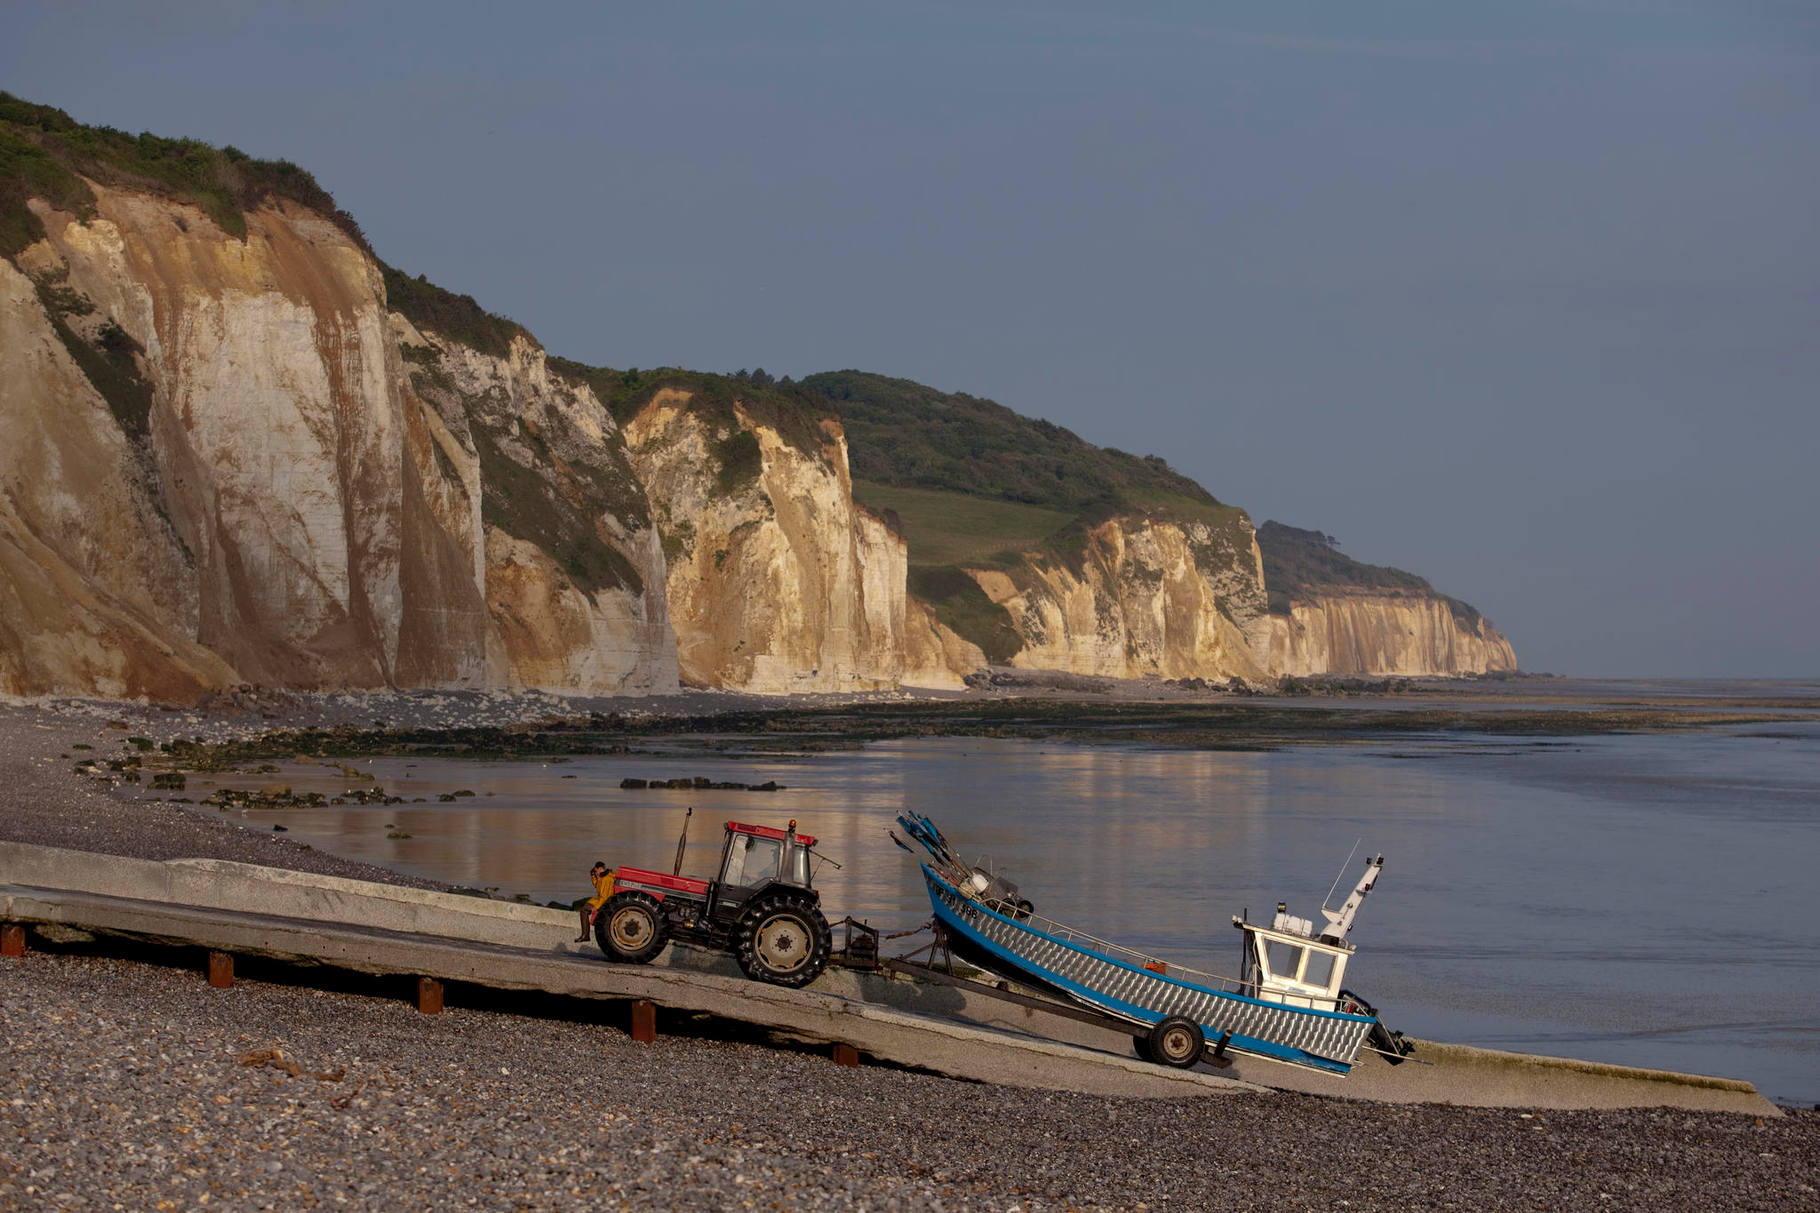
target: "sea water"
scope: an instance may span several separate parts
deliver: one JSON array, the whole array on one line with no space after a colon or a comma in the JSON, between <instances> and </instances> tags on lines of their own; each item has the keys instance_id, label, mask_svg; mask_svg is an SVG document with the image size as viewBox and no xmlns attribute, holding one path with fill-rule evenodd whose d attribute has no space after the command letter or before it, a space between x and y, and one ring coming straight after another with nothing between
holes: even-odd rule
<instances>
[{"instance_id":1,"label":"sea water","mask_svg":"<svg viewBox=\"0 0 1820 1213\"><path fill-rule=\"evenodd\" d=\"M931 915L916 863L888 838L895 815L910 809L933 817L961 853L1013 879L1043 915L1204 971L1234 971L1240 944L1231 916L1271 917L1279 900L1312 919L1337 880L1336 907L1372 855L1385 854L1384 874L1358 916L1347 985L1375 1003L1388 1024L1417 1037L1750 1079L1771 1098L1820 1101L1820 720L1688 732L1513 739L1462 734L1239 753L974 739L901 740L847 752L733 759L701 747L665 754L501 762L398 758L357 763L375 782L354 782L331 766L290 764L267 781L330 794L370 785L425 803L238 812L322 849L444 882L565 903L583 894L592 861L670 870L686 807L695 807L683 872L711 876L726 819L781 826L792 817L826 858L815 877L831 919L848 913L889 931L914 929ZM620 780L694 776L786 785L781 792L621 790ZM257 786L245 776L220 776L221 786Z\"/></svg>"}]
</instances>

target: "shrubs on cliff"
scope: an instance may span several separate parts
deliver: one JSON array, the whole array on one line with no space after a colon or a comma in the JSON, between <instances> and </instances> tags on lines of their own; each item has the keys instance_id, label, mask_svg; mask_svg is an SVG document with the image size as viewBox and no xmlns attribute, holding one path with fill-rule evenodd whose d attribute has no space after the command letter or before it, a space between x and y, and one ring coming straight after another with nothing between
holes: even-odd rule
<instances>
[{"instance_id":1,"label":"shrubs on cliff","mask_svg":"<svg viewBox=\"0 0 1820 1213\"><path fill-rule=\"evenodd\" d=\"M42 221L26 206L27 198L38 197L66 211L82 213L92 210L93 196L86 185L45 149L0 118L0 255L11 257L44 236ZM0 114L11 96L0 92Z\"/></svg>"},{"instance_id":2,"label":"shrubs on cliff","mask_svg":"<svg viewBox=\"0 0 1820 1213\"><path fill-rule=\"evenodd\" d=\"M1339 539L1321 532L1288 526L1272 520L1264 523L1257 531L1271 613L1288 616L1294 604L1310 602L1324 591L1368 591L1385 595L1436 598L1446 603L1460 628L1474 635L1481 635L1482 615L1468 603L1437 592L1427 579L1392 567L1364 564L1339 552Z\"/></svg>"},{"instance_id":3,"label":"shrubs on cliff","mask_svg":"<svg viewBox=\"0 0 1820 1213\"><path fill-rule=\"evenodd\" d=\"M96 306L87 295L67 285L68 268L32 276L37 293L62 344L108 405L125 435L136 441L147 438L153 387L141 370L138 358L144 351L138 342L110 317L96 317ZM77 331L79 324L89 336Z\"/></svg>"},{"instance_id":4,"label":"shrubs on cliff","mask_svg":"<svg viewBox=\"0 0 1820 1213\"><path fill-rule=\"evenodd\" d=\"M800 450L815 454L824 442L819 422L831 413L825 399L785 380L760 383L752 374L726 375L671 368L617 370L552 356L548 364L557 373L589 386L621 425L637 415L660 391L671 390L689 394L691 409L699 415L722 420L736 427L735 404L756 422L774 430L782 440ZM756 474L759 466L751 461L757 454L755 439L750 453L735 449L721 452L722 469L728 467L728 454L735 456L736 475Z\"/></svg>"},{"instance_id":5,"label":"shrubs on cliff","mask_svg":"<svg viewBox=\"0 0 1820 1213\"><path fill-rule=\"evenodd\" d=\"M634 594L643 593L643 581L628 559L603 540L588 510L569 501L549 477L553 464L537 437L520 427L514 441L503 441L486 426L475 422L472 434L486 490L482 496L482 522L544 550L578 588L590 594L603 589L624 589ZM504 449L508 445L530 448L536 467L523 465Z\"/></svg>"},{"instance_id":6,"label":"shrubs on cliff","mask_svg":"<svg viewBox=\"0 0 1820 1213\"><path fill-rule=\"evenodd\" d=\"M1040 419L1024 417L995 402L961 393L948 393L906 380L849 370L809 375L800 384L837 405L848 439L853 477L892 486L941 490L1105 517L1114 512L1155 508L1173 497L1212 506L1219 503L1195 481L1172 470L1164 460L1093 446L1066 429Z\"/></svg>"},{"instance_id":7,"label":"shrubs on cliff","mask_svg":"<svg viewBox=\"0 0 1820 1213\"><path fill-rule=\"evenodd\" d=\"M84 218L94 216L94 195L81 177L174 198L203 210L227 233L244 240L247 229L244 215L270 197L281 197L310 208L333 222L362 248L371 251L358 224L307 171L288 161L256 159L232 146L218 148L198 140L165 138L144 132L136 136L110 127L81 125L60 109L27 102L0 91L0 253L11 256L44 235L41 221L23 203L33 195Z\"/></svg>"},{"instance_id":8,"label":"shrubs on cliff","mask_svg":"<svg viewBox=\"0 0 1820 1213\"><path fill-rule=\"evenodd\" d=\"M1292 604L1310 602L1323 589L1357 589L1393 595L1434 596L1435 591L1426 579L1394 568L1364 564L1339 552L1339 540L1322 532L1287 526L1275 521L1267 521L1258 529L1257 537L1263 561L1264 577L1273 614L1288 615Z\"/></svg>"},{"instance_id":9,"label":"shrubs on cliff","mask_svg":"<svg viewBox=\"0 0 1820 1213\"><path fill-rule=\"evenodd\" d=\"M756 436L751 430L737 429L724 440L716 444L716 453L720 466L717 476L717 487L722 494L732 494L757 480L762 471L762 453Z\"/></svg>"},{"instance_id":10,"label":"shrubs on cliff","mask_svg":"<svg viewBox=\"0 0 1820 1213\"><path fill-rule=\"evenodd\" d=\"M504 316L488 312L471 296L452 292L427 281L421 274L414 279L382 261L378 261L384 281L388 308L401 313L417 327L461 343L491 356L503 358L508 355L512 338L521 336L537 345L536 339L522 326Z\"/></svg>"},{"instance_id":11,"label":"shrubs on cliff","mask_svg":"<svg viewBox=\"0 0 1820 1213\"><path fill-rule=\"evenodd\" d=\"M960 568L950 567L917 567L909 570L908 590L929 605L939 621L960 637L978 646L991 664L1005 664L1023 648L1023 640L1006 608L993 601L973 578Z\"/></svg>"}]
</instances>

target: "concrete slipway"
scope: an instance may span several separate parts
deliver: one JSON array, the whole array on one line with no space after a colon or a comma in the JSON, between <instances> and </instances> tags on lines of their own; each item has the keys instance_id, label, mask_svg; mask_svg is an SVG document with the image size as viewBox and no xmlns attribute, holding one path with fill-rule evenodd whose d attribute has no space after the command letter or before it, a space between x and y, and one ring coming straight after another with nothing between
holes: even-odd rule
<instances>
[{"instance_id":1,"label":"concrete slipway","mask_svg":"<svg viewBox=\"0 0 1820 1213\"><path fill-rule=\"evenodd\" d=\"M1664 1106L1777 1115L1778 1111L1746 1082L1421 1042L1416 1056L1432 1064L1390 1065L1372 1054L1344 1078L1236 1054L1223 1069L1170 1070L1135 1058L1127 1035L947 987L832 969L807 989L794 991L745 980L727 958L674 947L650 967L607 964L594 946L569 943L576 920L566 911L206 859L156 862L0 842L0 922L102 934L377 974L407 975L583 998L635 1001L752 1024L798 1040L851 1046L865 1056L971 1080L1122 1096L1176 1097L1287 1090L1389 1101L1556 1108Z\"/></svg>"}]
</instances>

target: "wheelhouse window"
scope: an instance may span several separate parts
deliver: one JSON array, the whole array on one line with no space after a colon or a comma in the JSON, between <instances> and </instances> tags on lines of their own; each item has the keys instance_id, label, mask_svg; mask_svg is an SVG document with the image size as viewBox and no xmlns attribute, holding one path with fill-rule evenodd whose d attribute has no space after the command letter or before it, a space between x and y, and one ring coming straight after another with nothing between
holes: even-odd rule
<instances>
[{"instance_id":1,"label":"wheelhouse window","mask_svg":"<svg viewBox=\"0 0 1820 1213\"><path fill-rule=\"evenodd\" d=\"M1332 953L1310 950L1302 979L1304 983L1330 990L1332 984L1336 958Z\"/></svg>"},{"instance_id":2,"label":"wheelhouse window","mask_svg":"<svg viewBox=\"0 0 1820 1213\"><path fill-rule=\"evenodd\" d=\"M1270 939L1266 944L1266 962L1271 977L1284 980L1297 980L1305 949L1301 947Z\"/></svg>"}]
</instances>

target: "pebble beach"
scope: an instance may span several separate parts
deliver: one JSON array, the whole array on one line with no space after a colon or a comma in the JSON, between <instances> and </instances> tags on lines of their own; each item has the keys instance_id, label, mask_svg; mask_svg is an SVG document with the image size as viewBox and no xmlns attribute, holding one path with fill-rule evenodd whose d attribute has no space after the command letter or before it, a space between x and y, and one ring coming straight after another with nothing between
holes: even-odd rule
<instances>
[{"instance_id":1,"label":"pebble beach","mask_svg":"<svg viewBox=\"0 0 1820 1213\"><path fill-rule=\"evenodd\" d=\"M37 938L25 957L0 964L0 1209L1180 1209L1820 1209L1820 1113L1793 1109L1778 1118L1651 1109L1577 1112L1392 1105L1279 1093L1177 1101L1113 1099L972 1084L885 1066L838 1067L823 1053L696 1023L665 1023L655 1045L635 1044L611 1009L452 991L444 1014L423 1016L397 990L253 967L228 990L210 988L185 952ZM321 852L176 805L116 798L59 755L132 735L226 739L304 710L174 713L143 707L46 701L0 705L0 839L159 859L201 855L410 885L424 882ZM419 700L380 707L385 719L521 715L540 706L511 700L461 704ZM347 721L372 725L372 703L346 706Z\"/></svg>"}]
</instances>

